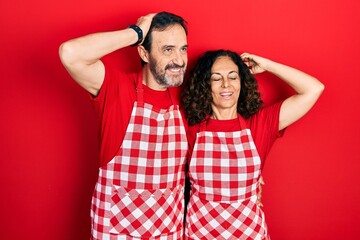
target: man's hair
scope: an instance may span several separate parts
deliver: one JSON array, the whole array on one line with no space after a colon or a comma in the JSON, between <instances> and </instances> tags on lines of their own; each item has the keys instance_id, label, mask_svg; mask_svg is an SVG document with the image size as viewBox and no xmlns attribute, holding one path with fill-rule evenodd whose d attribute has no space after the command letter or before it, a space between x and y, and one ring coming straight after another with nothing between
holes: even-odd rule
<instances>
[{"instance_id":1,"label":"man's hair","mask_svg":"<svg viewBox=\"0 0 360 240\"><path fill-rule=\"evenodd\" d=\"M237 66L239 71L241 88L237 106L237 112L245 118L248 118L259 110L263 102L260 97L260 93L258 91L258 85L256 80L250 72L246 64L242 60L240 56L235 52L227 50L217 50L215 51L208 51L200 57L195 66L191 71L187 84L182 95L182 106L189 124L192 125L199 123L204 120L208 116L212 114L211 102L213 101L211 93L211 69L216 60L220 57L229 57Z\"/></svg>"},{"instance_id":2,"label":"man's hair","mask_svg":"<svg viewBox=\"0 0 360 240\"><path fill-rule=\"evenodd\" d=\"M150 54L152 42L152 32L155 31L163 31L177 24L181 26L182 26L185 31L186 35L188 34L187 25L186 27L187 22L181 17L177 15L167 12L159 12L153 17L151 25L147 34L142 44L142 45ZM147 63L142 60L142 65L143 65Z\"/></svg>"}]
</instances>

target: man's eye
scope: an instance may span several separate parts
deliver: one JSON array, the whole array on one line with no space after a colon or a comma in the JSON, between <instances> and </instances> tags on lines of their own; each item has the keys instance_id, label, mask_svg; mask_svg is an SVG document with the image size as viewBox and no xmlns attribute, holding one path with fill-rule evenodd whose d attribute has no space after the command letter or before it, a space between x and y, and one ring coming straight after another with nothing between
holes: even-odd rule
<instances>
[{"instance_id":1,"label":"man's eye","mask_svg":"<svg viewBox=\"0 0 360 240\"><path fill-rule=\"evenodd\" d=\"M187 51L187 47L185 47L180 50L184 53L188 52Z\"/></svg>"},{"instance_id":2,"label":"man's eye","mask_svg":"<svg viewBox=\"0 0 360 240\"><path fill-rule=\"evenodd\" d=\"M220 81L222 79L220 78L211 78L211 81Z\"/></svg>"}]
</instances>

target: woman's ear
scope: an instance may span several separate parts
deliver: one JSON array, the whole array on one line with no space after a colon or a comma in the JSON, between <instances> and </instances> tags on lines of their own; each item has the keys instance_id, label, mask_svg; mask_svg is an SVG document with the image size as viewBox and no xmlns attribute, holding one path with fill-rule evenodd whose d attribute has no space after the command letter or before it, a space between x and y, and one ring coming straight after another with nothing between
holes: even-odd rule
<instances>
[{"instance_id":1,"label":"woman's ear","mask_svg":"<svg viewBox=\"0 0 360 240\"><path fill-rule=\"evenodd\" d=\"M138 52L139 55L144 62L148 63L149 61L149 55L147 50L141 45L140 44L137 48Z\"/></svg>"}]
</instances>

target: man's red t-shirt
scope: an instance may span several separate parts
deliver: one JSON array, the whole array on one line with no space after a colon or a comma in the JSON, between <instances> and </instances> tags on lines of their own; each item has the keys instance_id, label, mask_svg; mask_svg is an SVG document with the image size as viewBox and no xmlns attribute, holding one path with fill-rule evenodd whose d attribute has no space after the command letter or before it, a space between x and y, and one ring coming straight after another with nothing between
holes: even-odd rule
<instances>
[{"instance_id":1,"label":"man's red t-shirt","mask_svg":"<svg viewBox=\"0 0 360 240\"><path fill-rule=\"evenodd\" d=\"M128 74L105 65L105 78L99 93L96 97L92 99L94 106L99 117L100 125L100 166L106 165L115 155L118 151L125 135L130 118L134 103L137 99L136 90L136 85L138 81L142 81L142 73L140 72ZM172 87L164 91L157 91L149 88L143 84L144 103L145 102L162 109L166 109L173 105L179 105L180 93L180 88Z\"/></svg>"}]
</instances>

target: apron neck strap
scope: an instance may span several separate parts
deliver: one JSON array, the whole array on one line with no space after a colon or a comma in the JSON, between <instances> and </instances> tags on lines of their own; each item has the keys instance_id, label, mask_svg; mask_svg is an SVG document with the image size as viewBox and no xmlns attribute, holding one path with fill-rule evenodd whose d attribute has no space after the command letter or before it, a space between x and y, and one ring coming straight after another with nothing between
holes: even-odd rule
<instances>
[{"instance_id":1,"label":"apron neck strap","mask_svg":"<svg viewBox=\"0 0 360 240\"><path fill-rule=\"evenodd\" d=\"M142 81L142 74L138 74L137 83L136 89L137 101L138 103L142 104L144 103L143 94L144 91Z\"/></svg>"},{"instance_id":2,"label":"apron neck strap","mask_svg":"<svg viewBox=\"0 0 360 240\"><path fill-rule=\"evenodd\" d=\"M240 127L241 131L242 130L247 128L246 123L242 116L241 116L238 112L237 117ZM200 130L201 132L206 131L206 127L208 120L209 122L210 116L211 115L207 115L203 121L201 122L200 123Z\"/></svg>"},{"instance_id":3,"label":"apron neck strap","mask_svg":"<svg viewBox=\"0 0 360 240\"><path fill-rule=\"evenodd\" d=\"M237 116L238 114L238 119L241 131L242 130L247 128L247 127L246 123L243 117L238 113Z\"/></svg>"},{"instance_id":4,"label":"apron neck strap","mask_svg":"<svg viewBox=\"0 0 360 240\"><path fill-rule=\"evenodd\" d=\"M145 103L144 102L144 98L143 96L144 90L142 80L142 74L138 74L138 77L135 90L136 90L137 98L137 102L141 104ZM167 91L168 95L173 106L174 104L174 103L172 95L169 88L168 88L164 91Z\"/></svg>"}]
</instances>

